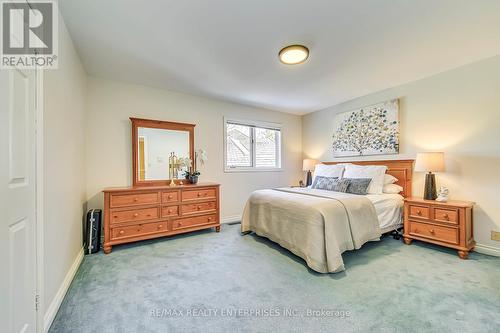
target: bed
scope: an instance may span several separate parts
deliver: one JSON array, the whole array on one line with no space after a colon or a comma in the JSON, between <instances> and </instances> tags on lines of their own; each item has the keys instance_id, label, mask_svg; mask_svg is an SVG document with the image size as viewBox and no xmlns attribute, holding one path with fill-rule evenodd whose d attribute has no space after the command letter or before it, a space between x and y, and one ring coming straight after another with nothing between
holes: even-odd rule
<instances>
[{"instance_id":1,"label":"bed","mask_svg":"<svg viewBox=\"0 0 500 333\"><path fill-rule=\"evenodd\" d=\"M248 200L243 213L241 229L243 233L253 232L259 236L268 238L305 260L309 267L320 273L333 273L345 270L342 255L344 251L359 249L367 242L379 240L382 234L400 228L402 220L403 199L411 194L412 167L414 160L388 160L384 161L340 162L344 164L387 166L386 173L397 178L396 184L402 187L400 194L374 194L360 195L310 188L283 188L254 191ZM334 162L323 162L327 165L338 164Z\"/></svg>"}]
</instances>

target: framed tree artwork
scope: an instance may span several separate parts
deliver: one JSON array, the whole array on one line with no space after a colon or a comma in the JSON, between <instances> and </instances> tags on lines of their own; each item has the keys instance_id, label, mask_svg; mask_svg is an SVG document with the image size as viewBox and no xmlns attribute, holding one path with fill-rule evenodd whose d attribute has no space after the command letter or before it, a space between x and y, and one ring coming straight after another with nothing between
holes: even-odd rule
<instances>
[{"instance_id":1,"label":"framed tree artwork","mask_svg":"<svg viewBox=\"0 0 500 333\"><path fill-rule=\"evenodd\" d=\"M334 119L333 150L334 157L360 156L391 154L399 154L399 103L398 99L392 100L341 113L337 114Z\"/></svg>"}]
</instances>

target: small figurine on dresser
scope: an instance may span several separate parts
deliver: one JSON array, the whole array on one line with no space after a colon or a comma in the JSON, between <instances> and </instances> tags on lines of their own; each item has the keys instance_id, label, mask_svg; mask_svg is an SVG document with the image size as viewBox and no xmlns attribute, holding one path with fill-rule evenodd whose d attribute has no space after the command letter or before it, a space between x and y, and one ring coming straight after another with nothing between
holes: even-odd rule
<instances>
[{"instance_id":1,"label":"small figurine on dresser","mask_svg":"<svg viewBox=\"0 0 500 333\"><path fill-rule=\"evenodd\" d=\"M447 187L441 186L438 192L438 197L437 195L436 201L441 202L447 202L448 200L449 194L449 190Z\"/></svg>"}]
</instances>

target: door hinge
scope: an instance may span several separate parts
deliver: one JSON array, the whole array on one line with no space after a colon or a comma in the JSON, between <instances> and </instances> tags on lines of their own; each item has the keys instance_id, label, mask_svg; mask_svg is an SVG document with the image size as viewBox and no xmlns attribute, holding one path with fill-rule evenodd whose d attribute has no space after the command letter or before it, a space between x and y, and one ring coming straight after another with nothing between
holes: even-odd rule
<instances>
[{"instance_id":1,"label":"door hinge","mask_svg":"<svg viewBox=\"0 0 500 333\"><path fill-rule=\"evenodd\" d=\"M37 293L35 296L35 310L38 311L39 309L39 303L40 297Z\"/></svg>"}]
</instances>

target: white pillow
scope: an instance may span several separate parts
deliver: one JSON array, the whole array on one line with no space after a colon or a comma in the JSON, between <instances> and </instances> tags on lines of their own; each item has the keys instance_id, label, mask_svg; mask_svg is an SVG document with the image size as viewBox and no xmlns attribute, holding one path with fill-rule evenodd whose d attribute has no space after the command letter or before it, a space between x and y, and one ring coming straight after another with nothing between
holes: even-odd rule
<instances>
[{"instance_id":1,"label":"white pillow","mask_svg":"<svg viewBox=\"0 0 500 333\"><path fill-rule=\"evenodd\" d=\"M343 178L371 178L371 181L367 191L368 194L383 194L384 176L388 166L365 165L367 166L348 164L345 167Z\"/></svg>"},{"instance_id":2,"label":"white pillow","mask_svg":"<svg viewBox=\"0 0 500 333\"><path fill-rule=\"evenodd\" d=\"M316 164L312 181L314 182L315 177L317 176L342 178L343 170L344 172L345 165L341 164L332 165L320 164Z\"/></svg>"},{"instance_id":3,"label":"white pillow","mask_svg":"<svg viewBox=\"0 0 500 333\"><path fill-rule=\"evenodd\" d=\"M383 186L383 193L390 194L398 194L403 191L403 187L400 186L396 184L388 184Z\"/></svg>"},{"instance_id":4,"label":"white pillow","mask_svg":"<svg viewBox=\"0 0 500 333\"><path fill-rule=\"evenodd\" d=\"M397 178L389 174L385 174L384 177L384 185L393 184L397 182L398 180Z\"/></svg>"}]
</instances>

